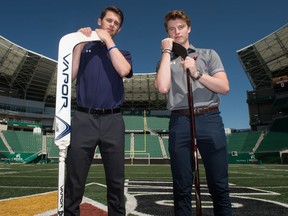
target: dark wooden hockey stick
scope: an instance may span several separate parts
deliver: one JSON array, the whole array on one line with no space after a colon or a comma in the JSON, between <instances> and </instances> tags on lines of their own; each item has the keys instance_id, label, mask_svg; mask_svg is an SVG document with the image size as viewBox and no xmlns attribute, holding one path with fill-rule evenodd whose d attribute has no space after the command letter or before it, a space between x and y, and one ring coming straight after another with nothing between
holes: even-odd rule
<instances>
[{"instance_id":1,"label":"dark wooden hockey stick","mask_svg":"<svg viewBox=\"0 0 288 216\"><path fill-rule=\"evenodd\" d=\"M194 161L194 180L195 192L196 210L196 214L197 216L201 216L202 214L201 198L200 183L199 166L198 157L197 144L196 135L195 122L194 107L193 96L191 79L189 69L187 69L186 74L187 80L188 100L190 123L191 142L193 151ZM173 46L172 50L176 55L181 56L182 59L185 59L188 55L186 48L177 43L173 42Z\"/></svg>"}]
</instances>

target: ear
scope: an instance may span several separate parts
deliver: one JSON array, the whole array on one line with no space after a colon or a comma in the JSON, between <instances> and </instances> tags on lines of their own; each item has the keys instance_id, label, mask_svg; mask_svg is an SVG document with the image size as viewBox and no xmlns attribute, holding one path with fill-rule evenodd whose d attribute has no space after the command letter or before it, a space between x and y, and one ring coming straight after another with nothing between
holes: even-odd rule
<instances>
[{"instance_id":1,"label":"ear","mask_svg":"<svg viewBox=\"0 0 288 216\"><path fill-rule=\"evenodd\" d=\"M120 27L117 32L118 34L121 30L121 27Z\"/></svg>"},{"instance_id":2,"label":"ear","mask_svg":"<svg viewBox=\"0 0 288 216\"><path fill-rule=\"evenodd\" d=\"M188 29L188 33L192 32L191 31L191 25Z\"/></svg>"},{"instance_id":3,"label":"ear","mask_svg":"<svg viewBox=\"0 0 288 216\"><path fill-rule=\"evenodd\" d=\"M102 23L102 21L99 17L97 21L97 22L100 27Z\"/></svg>"}]
</instances>

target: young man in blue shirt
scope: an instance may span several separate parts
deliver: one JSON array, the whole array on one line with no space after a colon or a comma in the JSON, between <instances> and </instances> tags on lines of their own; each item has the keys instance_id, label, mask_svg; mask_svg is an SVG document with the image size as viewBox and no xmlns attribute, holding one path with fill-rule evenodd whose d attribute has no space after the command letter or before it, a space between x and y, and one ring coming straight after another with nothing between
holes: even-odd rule
<instances>
[{"instance_id":1,"label":"young man in blue shirt","mask_svg":"<svg viewBox=\"0 0 288 216\"><path fill-rule=\"evenodd\" d=\"M80 215L80 206L84 193L86 180L95 152L96 145L99 147L105 171L107 190L107 197L108 215L112 216L125 215L124 180L124 171L125 127L122 115L120 109L124 101L124 92L123 77L133 77L131 54L127 51L118 49L113 39L116 34L120 32L124 19L122 11L114 6L105 8L98 20L99 28L95 29L96 32L101 41L86 43L82 43L76 46L73 52L72 73L72 80L77 79L76 83L77 101L77 109L73 116L72 122L71 143L68 148L66 161L67 167L67 171L65 187L65 216L70 215ZM89 26L77 30L87 36L91 36L92 30Z\"/></svg>"}]
</instances>

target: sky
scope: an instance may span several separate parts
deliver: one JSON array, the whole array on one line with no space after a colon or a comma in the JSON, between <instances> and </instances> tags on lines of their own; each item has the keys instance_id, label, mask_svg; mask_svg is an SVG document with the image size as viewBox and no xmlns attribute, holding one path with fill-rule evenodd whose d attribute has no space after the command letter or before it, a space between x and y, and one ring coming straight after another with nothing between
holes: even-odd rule
<instances>
[{"instance_id":1,"label":"sky","mask_svg":"<svg viewBox=\"0 0 288 216\"><path fill-rule=\"evenodd\" d=\"M148 73L155 72L156 65L161 56L161 40L167 37L164 27L164 17L167 12L176 9L184 10L190 16L192 29L189 40L195 47L214 49L220 56L228 77L230 85L230 93L226 96L221 96L221 103L220 108L225 128L244 129L250 128L248 106L246 102L246 94L253 89L237 56L237 51L258 41L282 27L288 22L287 10L288 6L288 0L265 1L261 0L243 0L239 1L227 0L152 0L81 0L51 0L47 1L31 0L26 1L20 0L1 1L0 24L0 35L14 43L24 48L35 52L57 61L58 55L58 45L62 36L76 31L80 28L89 26L93 29L98 27L97 22L101 12L106 6L115 5L123 10L125 18L121 31L114 39L118 48L130 51L132 55L134 73Z\"/></svg>"}]
</instances>

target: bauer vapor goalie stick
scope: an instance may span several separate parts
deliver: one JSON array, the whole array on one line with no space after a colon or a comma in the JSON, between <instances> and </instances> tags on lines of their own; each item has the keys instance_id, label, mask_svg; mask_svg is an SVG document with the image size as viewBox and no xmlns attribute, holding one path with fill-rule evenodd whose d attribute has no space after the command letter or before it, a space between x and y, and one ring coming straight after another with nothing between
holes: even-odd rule
<instances>
[{"instance_id":1,"label":"bauer vapor goalie stick","mask_svg":"<svg viewBox=\"0 0 288 216\"><path fill-rule=\"evenodd\" d=\"M190 121L190 126L191 142L193 151L194 163L194 178L196 206L196 214L197 216L201 216L202 214L201 200L200 183L199 169L198 156L197 147L196 132L195 125L194 104L193 99L192 84L190 78L190 73L188 68L186 72L187 80L188 100L189 113ZM184 47L177 43L173 42L173 46L172 50L176 55L180 56L184 61L187 56L188 56L187 51ZM196 60L196 56L194 59Z\"/></svg>"},{"instance_id":2,"label":"bauer vapor goalie stick","mask_svg":"<svg viewBox=\"0 0 288 216\"><path fill-rule=\"evenodd\" d=\"M59 216L64 214L64 193L65 171L65 161L67 148L70 144L71 120L71 95L72 87L71 89L72 81L72 60L73 50L76 45L83 42L94 41L100 40L98 36L94 30L89 38L83 34L79 32L70 33L62 37L59 43L58 52L57 82L56 98L55 121L55 145L57 145L59 149L59 160L58 183L58 202L57 213Z\"/></svg>"}]
</instances>

